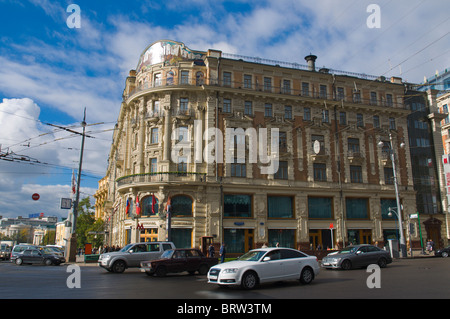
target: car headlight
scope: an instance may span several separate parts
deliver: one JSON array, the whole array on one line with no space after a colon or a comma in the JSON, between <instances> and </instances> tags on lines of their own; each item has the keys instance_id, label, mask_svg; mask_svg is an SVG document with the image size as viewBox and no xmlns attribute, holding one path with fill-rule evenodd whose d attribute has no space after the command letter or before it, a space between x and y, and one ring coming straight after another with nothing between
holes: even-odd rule
<instances>
[{"instance_id":1,"label":"car headlight","mask_svg":"<svg viewBox=\"0 0 450 319\"><path fill-rule=\"evenodd\" d=\"M341 259L342 258L330 258L330 261L334 263L338 263Z\"/></svg>"},{"instance_id":2,"label":"car headlight","mask_svg":"<svg viewBox=\"0 0 450 319\"><path fill-rule=\"evenodd\" d=\"M99 259L107 260L111 258L111 255L103 255L99 256L102 257Z\"/></svg>"},{"instance_id":3,"label":"car headlight","mask_svg":"<svg viewBox=\"0 0 450 319\"><path fill-rule=\"evenodd\" d=\"M236 273L238 270L238 268L227 268L226 270L225 268L223 272L226 273Z\"/></svg>"}]
</instances>

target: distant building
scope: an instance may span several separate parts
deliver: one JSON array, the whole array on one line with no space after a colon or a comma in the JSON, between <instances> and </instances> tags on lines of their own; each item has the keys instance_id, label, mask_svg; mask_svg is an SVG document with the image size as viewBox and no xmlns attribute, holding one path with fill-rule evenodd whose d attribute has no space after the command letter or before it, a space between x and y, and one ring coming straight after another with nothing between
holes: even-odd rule
<instances>
[{"instance_id":1,"label":"distant building","mask_svg":"<svg viewBox=\"0 0 450 319\"><path fill-rule=\"evenodd\" d=\"M21 233L26 233L27 235L26 242L32 244L41 244L42 240L49 230L55 231L55 226L57 222L57 217L35 217L27 218L18 216L20 217L14 218L4 218L0 217L0 233L5 236L7 236L13 240L17 242L17 240L21 239Z\"/></svg>"},{"instance_id":2,"label":"distant building","mask_svg":"<svg viewBox=\"0 0 450 319\"><path fill-rule=\"evenodd\" d=\"M136 70L131 70L126 80L120 112L113 137L106 175L100 182L96 197L96 216L107 220L107 244L121 246L133 242L171 239L178 247L203 246L210 237L216 243L225 242L230 253L238 254L267 243L302 249L324 249L360 243L375 243L381 247L398 235L397 219L389 213L396 206L391 149L395 155L405 237L420 246L419 231L409 233L409 221L419 230L418 221L408 217L417 212L414 173L410 151L411 140L408 134L408 115L412 112L404 100L405 88L400 78L388 79L315 67L316 55L305 56L306 65L224 54L218 50L197 51L187 48L183 43L165 40L152 43L142 53Z\"/></svg>"}]
</instances>

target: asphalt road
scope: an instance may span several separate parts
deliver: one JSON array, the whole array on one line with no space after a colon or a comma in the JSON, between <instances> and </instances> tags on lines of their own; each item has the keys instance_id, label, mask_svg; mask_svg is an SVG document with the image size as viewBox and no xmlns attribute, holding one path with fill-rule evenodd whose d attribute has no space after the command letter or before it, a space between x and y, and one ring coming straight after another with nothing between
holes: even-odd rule
<instances>
[{"instance_id":1,"label":"asphalt road","mask_svg":"<svg viewBox=\"0 0 450 319\"><path fill-rule=\"evenodd\" d=\"M206 282L206 276L192 275L185 273L169 275L163 278L150 277L142 273L137 269L128 269L122 274L110 273L94 265L79 267L79 280L75 279L75 273L68 265L54 266L28 265L18 266L7 261L0 263L0 299L141 299L178 300L177 302L193 300L219 300L234 301L257 300L336 299L450 299L450 258L418 258L396 260L380 271L377 281L371 279L375 273L369 272L365 269L358 269L347 271L322 269L318 277L309 285L303 285L295 281L262 285L257 290L247 291L235 288L221 288ZM368 283L379 283L379 287L369 288ZM78 282L80 287L75 287Z\"/></svg>"}]
</instances>

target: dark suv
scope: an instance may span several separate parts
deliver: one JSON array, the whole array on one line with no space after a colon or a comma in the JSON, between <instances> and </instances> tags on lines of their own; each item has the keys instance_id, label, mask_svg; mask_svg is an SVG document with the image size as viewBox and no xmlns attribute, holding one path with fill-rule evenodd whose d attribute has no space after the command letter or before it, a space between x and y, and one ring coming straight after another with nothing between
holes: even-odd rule
<instances>
[{"instance_id":1,"label":"dark suv","mask_svg":"<svg viewBox=\"0 0 450 319\"><path fill-rule=\"evenodd\" d=\"M59 265L65 262L65 258L52 253L50 251L41 249L27 249L20 253L18 253L15 259L15 264L19 265L26 264L34 264L36 263L48 265Z\"/></svg>"}]
</instances>

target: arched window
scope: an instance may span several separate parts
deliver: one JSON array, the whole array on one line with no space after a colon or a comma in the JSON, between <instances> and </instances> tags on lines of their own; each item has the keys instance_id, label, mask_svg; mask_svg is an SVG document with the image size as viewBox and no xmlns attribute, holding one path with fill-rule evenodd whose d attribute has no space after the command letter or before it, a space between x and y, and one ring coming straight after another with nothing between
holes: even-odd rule
<instances>
[{"instance_id":1,"label":"arched window","mask_svg":"<svg viewBox=\"0 0 450 319\"><path fill-rule=\"evenodd\" d=\"M193 202L192 198L186 195L177 195L171 198L171 204L172 216L176 217L191 216L192 216L193 206Z\"/></svg>"},{"instance_id":2,"label":"arched window","mask_svg":"<svg viewBox=\"0 0 450 319\"><path fill-rule=\"evenodd\" d=\"M147 196L143 198L141 202L142 208L142 216L154 216L158 215L158 210L159 202L157 197L152 195L151 196Z\"/></svg>"}]
</instances>

